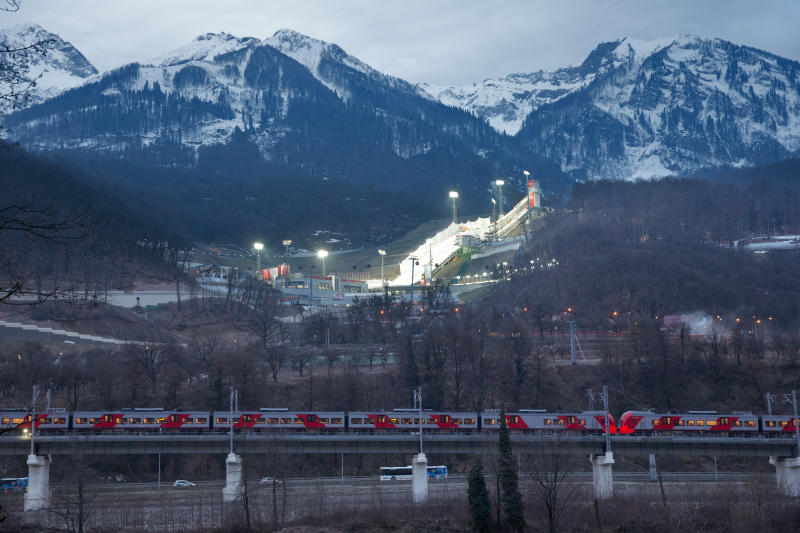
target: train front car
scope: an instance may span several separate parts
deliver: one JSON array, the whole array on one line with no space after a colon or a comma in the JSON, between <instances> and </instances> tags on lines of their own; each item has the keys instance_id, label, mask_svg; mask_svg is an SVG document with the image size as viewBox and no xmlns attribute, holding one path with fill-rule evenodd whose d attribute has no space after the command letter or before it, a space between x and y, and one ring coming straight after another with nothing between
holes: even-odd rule
<instances>
[{"instance_id":1,"label":"train front car","mask_svg":"<svg viewBox=\"0 0 800 533\"><path fill-rule=\"evenodd\" d=\"M651 411L628 411L623 414L620 422L619 433L624 435L635 434L670 434L675 433L689 435L714 434L750 434L759 432L758 416L748 413L719 414L714 411L690 411L686 413L655 413Z\"/></svg>"},{"instance_id":2,"label":"train front car","mask_svg":"<svg viewBox=\"0 0 800 533\"><path fill-rule=\"evenodd\" d=\"M265 408L258 411L237 411L232 413L232 420L234 431L240 431L249 430L257 432L272 431L291 431L318 432L341 431L345 426L345 412L313 412L291 411L284 409L269 409ZM213 429L222 432L229 431L231 426L231 412L218 411L214 414L213 423Z\"/></svg>"},{"instance_id":3,"label":"train front car","mask_svg":"<svg viewBox=\"0 0 800 533\"><path fill-rule=\"evenodd\" d=\"M17 409L11 409L7 410L0 410L0 432L5 433L26 434L30 433L31 427L31 421L34 420L34 428L37 433L45 434L62 432L68 430L69 426L68 413L62 409L45 412L40 412L32 416L30 412Z\"/></svg>"},{"instance_id":4,"label":"train front car","mask_svg":"<svg viewBox=\"0 0 800 533\"><path fill-rule=\"evenodd\" d=\"M350 431L373 432L412 432L419 429L420 423L419 411L410 409L406 410L401 409L392 411L348 412ZM478 427L478 414L474 412L451 412L422 410L422 423L423 431L452 432L475 432Z\"/></svg>"}]
</instances>

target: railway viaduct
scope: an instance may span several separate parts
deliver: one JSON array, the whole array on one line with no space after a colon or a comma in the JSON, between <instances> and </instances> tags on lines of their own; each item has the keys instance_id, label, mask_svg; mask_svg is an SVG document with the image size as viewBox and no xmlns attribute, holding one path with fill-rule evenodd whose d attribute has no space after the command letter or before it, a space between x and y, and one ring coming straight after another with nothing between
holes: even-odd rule
<instances>
[{"instance_id":1,"label":"railway viaduct","mask_svg":"<svg viewBox=\"0 0 800 533\"><path fill-rule=\"evenodd\" d=\"M239 454L288 454L299 453L340 454L415 454L420 451L419 435L409 434L396 435L350 434L325 435L293 434L238 434L233 437L225 434L206 435L181 433L146 435L38 435L32 445L28 436L0 436L0 455L28 456L29 476L29 489L25 497L25 510L38 510L49 506L49 467L52 456L79 454L227 454L227 476L224 496L227 501L234 500L240 491L242 480L242 464ZM613 493L612 476L613 452L622 455L698 455L752 457L766 457L775 467L779 490L789 496L800 497L800 451L796 440L787 438L741 437L619 436L538 434L511 436L514 452L522 454L570 453L587 455L593 466L594 495L599 499L611 497ZM441 454L485 455L497 453L497 436L482 434L456 435L430 434L422 437L425 452ZM415 475L413 491L423 499L427 491L427 478ZM421 454L415 458L415 465L425 456ZM423 464L417 471L425 473Z\"/></svg>"}]
</instances>

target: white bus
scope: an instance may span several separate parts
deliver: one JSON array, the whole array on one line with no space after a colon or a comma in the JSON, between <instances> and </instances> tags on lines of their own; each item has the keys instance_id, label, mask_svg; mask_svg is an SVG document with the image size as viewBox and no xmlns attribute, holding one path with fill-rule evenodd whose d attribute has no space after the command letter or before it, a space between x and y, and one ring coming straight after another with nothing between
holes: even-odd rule
<instances>
[{"instance_id":1,"label":"white bus","mask_svg":"<svg viewBox=\"0 0 800 533\"><path fill-rule=\"evenodd\" d=\"M412 479L412 466L405 466L403 467L380 467L380 472L379 476L381 481L408 480ZM443 465L437 466L428 466L427 471L428 479L430 480L447 479L447 467Z\"/></svg>"}]
</instances>

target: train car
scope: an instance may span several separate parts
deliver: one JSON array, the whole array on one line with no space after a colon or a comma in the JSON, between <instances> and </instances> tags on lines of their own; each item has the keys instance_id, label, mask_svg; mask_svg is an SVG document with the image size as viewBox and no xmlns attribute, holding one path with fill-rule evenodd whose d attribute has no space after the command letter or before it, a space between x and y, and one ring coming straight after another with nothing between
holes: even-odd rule
<instances>
[{"instance_id":1,"label":"train car","mask_svg":"<svg viewBox=\"0 0 800 533\"><path fill-rule=\"evenodd\" d=\"M69 429L69 413L62 409L36 413L33 418L29 412L19 409L9 409L5 410L0 410L0 432L7 432L28 434L31 428L31 420L34 419L34 427L37 432L45 433L55 431L63 432Z\"/></svg>"},{"instance_id":2,"label":"train car","mask_svg":"<svg viewBox=\"0 0 800 533\"><path fill-rule=\"evenodd\" d=\"M268 430L343 430L345 426L345 412L316 412L290 411L286 409L270 409L264 408L258 411L234 411L232 415L224 410L213 413L212 429L219 431L229 431L231 426L231 419L235 430L251 429L255 431Z\"/></svg>"},{"instance_id":3,"label":"train car","mask_svg":"<svg viewBox=\"0 0 800 533\"><path fill-rule=\"evenodd\" d=\"M761 415L762 431L766 434L772 436L794 436L796 428L796 423L800 424L800 417L796 421L793 416L783 415Z\"/></svg>"},{"instance_id":4,"label":"train car","mask_svg":"<svg viewBox=\"0 0 800 533\"><path fill-rule=\"evenodd\" d=\"M623 414L620 421L619 434L635 434L669 432L677 432L687 434L700 434L706 432L718 433L723 432L729 432L735 434L750 434L759 432L758 416L747 413L719 414L715 411L689 411L685 413L671 413L665 414L648 411L628 411Z\"/></svg>"},{"instance_id":5,"label":"train car","mask_svg":"<svg viewBox=\"0 0 800 533\"><path fill-rule=\"evenodd\" d=\"M357 431L409 431L418 430L420 425L420 418L419 411L415 409L400 409L391 411L354 411L348 413L348 426L350 430ZM478 412L451 412L423 410L422 415L422 424L423 430L450 431L476 431L478 427Z\"/></svg>"},{"instance_id":6,"label":"train car","mask_svg":"<svg viewBox=\"0 0 800 533\"><path fill-rule=\"evenodd\" d=\"M535 431L561 431L594 432L604 433L606 426L606 413L602 411L587 411L576 413L553 413L542 410L521 410L517 412L510 412L505 414L507 426L510 430L526 432ZM483 431L497 431L500 427L500 412L485 411L481 415L481 426ZM609 424L609 433L616 434L616 425L613 417L609 412L608 416Z\"/></svg>"},{"instance_id":7,"label":"train car","mask_svg":"<svg viewBox=\"0 0 800 533\"><path fill-rule=\"evenodd\" d=\"M78 431L116 431L157 432L167 430L198 431L209 431L211 415L209 411L168 411L158 408L137 408L135 409L128 409L100 411L77 411L73 413L72 427Z\"/></svg>"}]
</instances>

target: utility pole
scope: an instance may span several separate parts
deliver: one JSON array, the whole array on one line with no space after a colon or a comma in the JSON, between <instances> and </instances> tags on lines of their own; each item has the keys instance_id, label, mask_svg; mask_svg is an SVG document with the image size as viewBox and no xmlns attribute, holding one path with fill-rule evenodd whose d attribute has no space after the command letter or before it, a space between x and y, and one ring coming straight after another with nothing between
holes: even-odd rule
<instances>
[{"instance_id":1,"label":"utility pole","mask_svg":"<svg viewBox=\"0 0 800 533\"><path fill-rule=\"evenodd\" d=\"M767 405L768 415L772 416L772 406L775 400L775 395L773 395L768 392L765 393L766 401Z\"/></svg>"},{"instance_id":2,"label":"utility pole","mask_svg":"<svg viewBox=\"0 0 800 533\"><path fill-rule=\"evenodd\" d=\"M570 332L570 337L571 359L571 364L576 366L575 343L575 324L574 320L569 322Z\"/></svg>"},{"instance_id":3,"label":"utility pole","mask_svg":"<svg viewBox=\"0 0 800 533\"><path fill-rule=\"evenodd\" d=\"M607 453L611 452L610 430L609 423L609 407L608 388L607 386L603 386L602 396L604 408L605 426L604 430L605 434L606 447L605 451Z\"/></svg>"},{"instance_id":4,"label":"utility pole","mask_svg":"<svg viewBox=\"0 0 800 533\"><path fill-rule=\"evenodd\" d=\"M31 436L30 455L35 455L35 437L36 415L36 406L38 398L39 392L38 386L34 385L32 392L31 417L30 421L31 425Z\"/></svg>"},{"instance_id":5,"label":"utility pole","mask_svg":"<svg viewBox=\"0 0 800 533\"><path fill-rule=\"evenodd\" d=\"M421 386L414 390L413 389L414 399L414 405L418 408L419 418L419 453L422 454L423 452L423 420Z\"/></svg>"},{"instance_id":6,"label":"utility pole","mask_svg":"<svg viewBox=\"0 0 800 533\"><path fill-rule=\"evenodd\" d=\"M410 284L410 299L412 313L413 315L414 295L414 267L418 260L415 256L411 256L410 259L412 263L411 277Z\"/></svg>"}]
</instances>

